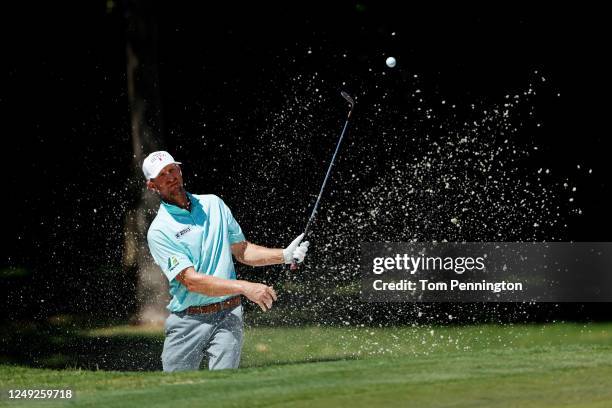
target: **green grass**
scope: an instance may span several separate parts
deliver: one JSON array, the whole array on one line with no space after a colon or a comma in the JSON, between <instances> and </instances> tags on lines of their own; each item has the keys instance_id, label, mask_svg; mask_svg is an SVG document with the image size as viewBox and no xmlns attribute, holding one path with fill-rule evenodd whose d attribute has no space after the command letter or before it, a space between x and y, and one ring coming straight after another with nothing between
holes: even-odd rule
<instances>
[{"instance_id":1,"label":"green grass","mask_svg":"<svg viewBox=\"0 0 612 408\"><path fill-rule=\"evenodd\" d=\"M392 328L254 328L246 331L242 370L214 372L205 371L171 374L156 372L135 372L40 369L8 365L0 366L1 388L70 387L76 391L75 405L82 406L132 407L146 404L147 408L161 406L240 406L259 407L282 406L365 407L384 406L450 407L612 407L612 324L553 324L549 325L479 326ZM84 338L105 339L110 342L132 338L160 340L161 333L153 329L142 331L129 325L91 330L81 333ZM9 406L42 406L40 401L14 403L3 399L0 403ZM60 406L61 402L44 402L45 407Z\"/></svg>"}]
</instances>

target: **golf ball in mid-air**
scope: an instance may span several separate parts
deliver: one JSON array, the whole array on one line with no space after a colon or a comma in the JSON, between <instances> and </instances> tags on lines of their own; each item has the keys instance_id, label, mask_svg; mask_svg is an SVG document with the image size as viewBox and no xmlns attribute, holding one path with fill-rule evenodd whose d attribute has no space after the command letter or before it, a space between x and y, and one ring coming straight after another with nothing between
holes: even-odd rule
<instances>
[{"instance_id":1,"label":"golf ball in mid-air","mask_svg":"<svg viewBox=\"0 0 612 408\"><path fill-rule=\"evenodd\" d=\"M392 68L396 66L396 59L393 57L388 57L385 62L386 62L386 65L390 68Z\"/></svg>"}]
</instances>

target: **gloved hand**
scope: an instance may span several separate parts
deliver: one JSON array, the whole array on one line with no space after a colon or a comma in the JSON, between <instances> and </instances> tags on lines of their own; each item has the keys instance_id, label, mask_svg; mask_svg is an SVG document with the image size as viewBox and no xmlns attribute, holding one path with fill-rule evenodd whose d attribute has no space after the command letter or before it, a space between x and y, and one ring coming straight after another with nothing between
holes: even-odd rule
<instances>
[{"instance_id":1,"label":"gloved hand","mask_svg":"<svg viewBox=\"0 0 612 408\"><path fill-rule=\"evenodd\" d=\"M284 263L288 264L292 264L295 258L298 263L302 263L304 259L308 250L309 242L307 241L301 243L305 235L302 232L297 238L292 241L290 245L283 250Z\"/></svg>"}]
</instances>

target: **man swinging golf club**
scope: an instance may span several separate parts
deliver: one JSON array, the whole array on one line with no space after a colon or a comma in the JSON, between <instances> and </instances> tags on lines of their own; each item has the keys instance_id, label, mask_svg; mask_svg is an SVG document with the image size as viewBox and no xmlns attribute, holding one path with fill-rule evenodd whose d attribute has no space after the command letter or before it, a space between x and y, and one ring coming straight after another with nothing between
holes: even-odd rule
<instances>
[{"instance_id":1,"label":"man swinging golf club","mask_svg":"<svg viewBox=\"0 0 612 408\"><path fill-rule=\"evenodd\" d=\"M208 358L208 365L210 370L235 368L239 366L243 337L243 313L240 294L259 305L263 311L269 310L277 297L273 288L263 284L236 279L232 255L242 263L253 266L260 266L287 263L302 262L308 249L308 242L302 242L304 234L299 235L286 249L276 249L259 246L247 241L238 223L225 203L215 195L193 195L185 191L180 164L166 151L158 151L150 154L144 161L142 167L146 180L147 188L160 196L161 202L158 212L148 230L147 239L151 254L169 281L171 300L168 306L170 314L165 323L165 340L162 355L163 371L198 370L205 354Z\"/></svg>"}]
</instances>

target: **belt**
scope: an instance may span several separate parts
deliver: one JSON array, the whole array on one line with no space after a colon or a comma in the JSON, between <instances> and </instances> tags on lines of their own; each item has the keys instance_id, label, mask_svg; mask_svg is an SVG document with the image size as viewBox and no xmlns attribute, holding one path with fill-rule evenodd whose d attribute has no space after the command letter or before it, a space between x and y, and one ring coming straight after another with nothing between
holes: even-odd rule
<instances>
[{"instance_id":1,"label":"belt","mask_svg":"<svg viewBox=\"0 0 612 408\"><path fill-rule=\"evenodd\" d=\"M239 295L224 301L207 305L199 306L191 306L184 310L187 314L205 314L216 313L227 309L231 309L241 304L241 299Z\"/></svg>"}]
</instances>

